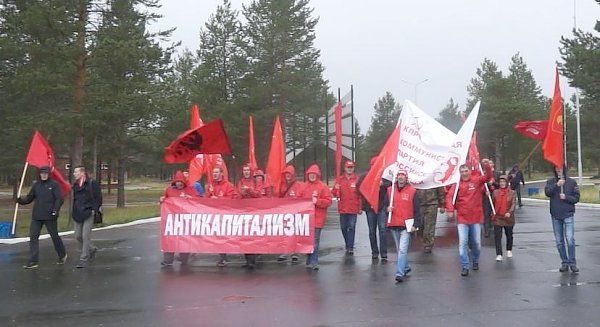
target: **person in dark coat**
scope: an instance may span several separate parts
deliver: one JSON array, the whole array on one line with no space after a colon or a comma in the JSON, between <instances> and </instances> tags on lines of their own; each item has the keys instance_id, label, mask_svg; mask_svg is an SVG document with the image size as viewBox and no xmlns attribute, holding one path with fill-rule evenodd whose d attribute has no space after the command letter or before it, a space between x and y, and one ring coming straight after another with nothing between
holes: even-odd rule
<instances>
[{"instance_id":1,"label":"person in dark coat","mask_svg":"<svg viewBox=\"0 0 600 327\"><path fill-rule=\"evenodd\" d=\"M39 175L37 179L33 184L27 196L17 198L16 202L22 205L29 204L34 201L32 213L32 220L30 226L30 258L28 262L23 268L30 269L38 267L39 257L39 238L42 226L45 226L52 239L55 250L58 255L58 259L57 264L64 264L67 256L63 242L58 233L57 219L58 219L60 208L63 202L63 196L59 184L50 178L50 167L46 166L39 167Z\"/></svg>"},{"instance_id":2,"label":"person in dark coat","mask_svg":"<svg viewBox=\"0 0 600 327\"><path fill-rule=\"evenodd\" d=\"M77 268L83 268L87 267L89 260L93 259L97 250L93 245L91 241L91 233L94 222L94 213L101 211L102 201L102 196L100 187L97 181L90 178L87 174L84 166L76 166L73 173L76 180L73 185L73 199L72 216L74 223L75 238L77 239L81 253Z\"/></svg>"},{"instance_id":3,"label":"person in dark coat","mask_svg":"<svg viewBox=\"0 0 600 327\"><path fill-rule=\"evenodd\" d=\"M555 177L548 179L545 188L545 195L550 198L550 211L556 245L561 261L560 272L567 272L570 268L573 273L578 273L579 269L576 264L575 247L576 249L574 234L574 224L575 204L579 202L580 196L579 188L576 181L566 175L566 167L561 168L557 167L554 170Z\"/></svg>"},{"instance_id":4,"label":"person in dark coat","mask_svg":"<svg viewBox=\"0 0 600 327\"><path fill-rule=\"evenodd\" d=\"M511 189L515 191L518 201L518 206L522 208L521 187L521 183L524 187L525 183L524 178L522 172L517 164L515 164L512 168L508 176Z\"/></svg>"}]
</instances>

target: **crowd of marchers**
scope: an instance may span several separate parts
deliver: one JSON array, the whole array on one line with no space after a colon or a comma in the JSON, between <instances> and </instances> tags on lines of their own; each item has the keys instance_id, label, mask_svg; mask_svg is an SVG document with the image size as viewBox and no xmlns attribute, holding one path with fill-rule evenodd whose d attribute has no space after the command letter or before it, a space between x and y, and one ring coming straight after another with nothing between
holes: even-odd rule
<instances>
[{"instance_id":1,"label":"crowd of marchers","mask_svg":"<svg viewBox=\"0 0 600 327\"><path fill-rule=\"evenodd\" d=\"M345 161L343 173L337 177L331 189L323 180L318 165L311 165L304 174L304 181L298 180L294 166L289 164L282 173L282 181L277 195L266 181L264 172L245 164L236 186L227 180L221 167L213 168L211 181L204 185L199 181L189 181L185 172L177 171L160 199L161 203L167 197L194 197L239 199L272 197L310 199L315 206L314 251L306 256L306 268L319 270L319 248L321 233L327 218L327 209L336 197L338 202L339 224L343 236L346 256L354 256L355 232L358 216L365 212L368 227L372 261L388 262L387 234L392 236L397 248L395 282L403 282L411 269L408 258L410 239L421 229L425 254L433 252L438 212L445 213L450 221L455 221L458 235L460 274L467 277L470 270L479 270L482 231L486 238L493 234L496 250L496 261L500 262L504 259L502 236L506 235L506 258L513 258L513 229L517 220L517 207L522 207L520 187L526 183L518 166L514 166L508 174L495 172L493 163L485 158L481 163L481 170L474 171L467 165L460 165L460 181L447 187L417 190L410 185L408 172L398 170L393 183L381 178L379 190L379 208L373 208L361 195L359 190L366 174L356 175L354 161ZM68 256L57 229L58 213L63 202L63 196L57 183L50 178L50 167L40 167L37 179L26 196L18 198L17 202L24 205L34 202L30 232L30 258L24 268L29 269L39 267L39 237L42 226L46 226L58 255L57 264L64 264ZM578 272L575 256L574 223L575 204L579 201L579 190L576 182L567 176L564 168L554 168L554 176L546 181L545 193L550 199L550 216L561 263L560 272ZM83 166L74 168L72 217L80 254L76 268L86 268L98 249L90 242L94 214L101 211L102 197L99 184L88 176ZM176 258L184 265L190 264L191 253L165 253L161 262L162 267L172 266ZM245 254L246 268L255 268L258 254ZM298 262L299 254L283 254L276 260ZM217 265L224 268L228 263L226 254L220 254Z\"/></svg>"}]
</instances>

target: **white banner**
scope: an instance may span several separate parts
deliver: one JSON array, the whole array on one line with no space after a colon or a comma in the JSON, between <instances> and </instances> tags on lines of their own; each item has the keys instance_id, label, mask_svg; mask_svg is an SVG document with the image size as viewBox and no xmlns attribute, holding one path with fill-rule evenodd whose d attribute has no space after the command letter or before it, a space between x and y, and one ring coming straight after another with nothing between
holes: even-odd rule
<instances>
[{"instance_id":1,"label":"white banner","mask_svg":"<svg viewBox=\"0 0 600 327\"><path fill-rule=\"evenodd\" d=\"M414 104L407 100L403 106L399 121L400 133L398 147L397 161L385 170L383 177L391 181L397 170L407 170L409 181L412 186L418 189L429 189L452 184L458 182L460 176L458 167L465 162L467 156L471 138L479 111L479 101L475 106L459 132L455 134L428 115Z\"/></svg>"}]
</instances>

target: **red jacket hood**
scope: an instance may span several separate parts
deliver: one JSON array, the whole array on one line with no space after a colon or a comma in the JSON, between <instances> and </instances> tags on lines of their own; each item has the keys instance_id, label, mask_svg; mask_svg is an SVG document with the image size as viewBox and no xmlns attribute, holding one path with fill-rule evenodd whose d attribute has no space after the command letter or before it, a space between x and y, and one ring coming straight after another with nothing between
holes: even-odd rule
<instances>
[{"instance_id":1,"label":"red jacket hood","mask_svg":"<svg viewBox=\"0 0 600 327\"><path fill-rule=\"evenodd\" d=\"M172 179L171 185L173 185L174 186L176 182L182 182L184 185L184 187L187 187L187 182L184 176L182 171L178 170L179 171L176 171Z\"/></svg>"},{"instance_id":2,"label":"red jacket hood","mask_svg":"<svg viewBox=\"0 0 600 327\"><path fill-rule=\"evenodd\" d=\"M296 174L295 167L292 165L288 165L284 170L282 173L282 182L285 183L285 175L286 173L290 173L292 176L292 180L295 181L296 181Z\"/></svg>"},{"instance_id":3,"label":"red jacket hood","mask_svg":"<svg viewBox=\"0 0 600 327\"><path fill-rule=\"evenodd\" d=\"M311 173L316 173L317 175L317 179L320 180L321 178L321 174L319 166L315 164L312 164L307 170L305 174L305 179L308 183L309 182L308 175Z\"/></svg>"}]
</instances>

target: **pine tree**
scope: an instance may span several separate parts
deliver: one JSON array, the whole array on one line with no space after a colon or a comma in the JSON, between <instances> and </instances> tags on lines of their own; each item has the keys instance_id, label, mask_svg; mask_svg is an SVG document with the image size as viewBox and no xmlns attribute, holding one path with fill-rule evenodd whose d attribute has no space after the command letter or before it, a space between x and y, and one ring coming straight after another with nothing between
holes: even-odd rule
<instances>
[{"instance_id":1,"label":"pine tree","mask_svg":"<svg viewBox=\"0 0 600 327\"><path fill-rule=\"evenodd\" d=\"M391 92L387 91L385 95L378 100L374 107L374 114L372 118L370 127L365 138L365 154L369 159L373 156L379 153L383 145L397 124L401 110L401 106L396 101Z\"/></svg>"},{"instance_id":2,"label":"pine tree","mask_svg":"<svg viewBox=\"0 0 600 327\"><path fill-rule=\"evenodd\" d=\"M460 115L459 106L451 97L448 103L439 113L439 116L435 119L439 122L454 133L457 133L462 125L462 121Z\"/></svg>"}]
</instances>

